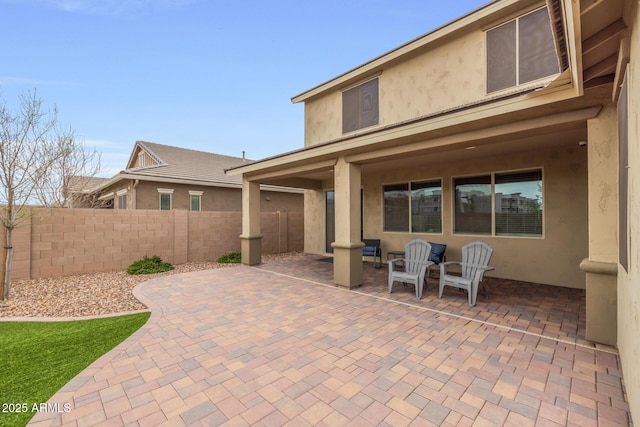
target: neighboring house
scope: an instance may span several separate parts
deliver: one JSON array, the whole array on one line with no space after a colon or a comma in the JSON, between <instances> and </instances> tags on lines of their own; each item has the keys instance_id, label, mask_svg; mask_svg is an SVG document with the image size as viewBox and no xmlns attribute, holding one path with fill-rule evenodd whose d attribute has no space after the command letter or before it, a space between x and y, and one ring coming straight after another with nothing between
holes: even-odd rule
<instances>
[{"instance_id":1,"label":"neighboring house","mask_svg":"<svg viewBox=\"0 0 640 427\"><path fill-rule=\"evenodd\" d=\"M638 0L497 0L291 99L305 105L305 148L227 170L228 175L244 177L244 208L243 263L260 263L260 226L258 217L260 185L288 185L305 188L305 253L334 253L334 283L351 289L362 283L361 238L382 238L383 252L401 249L404 243L416 237L447 244L447 259L459 259L461 246L472 240L483 239L494 247L494 276L553 285L586 289L587 340L618 345L633 417L640 420L640 258L638 250L640 239L640 155L639 150L640 37Z\"/></svg>"},{"instance_id":2,"label":"neighboring house","mask_svg":"<svg viewBox=\"0 0 640 427\"><path fill-rule=\"evenodd\" d=\"M110 179L101 181L90 192L94 200L101 202L97 207L120 209L172 210L179 209L195 211L242 211L242 183L240 177L225 176L224 169L251 163L247 159L227 156L141 141L137 141L125 169ZM260 210L264 212L284 211L295 212L303 212L303 197L302 190L286 187L263 186ZM95 202L93 206L79 204L75 206L96 207Z\"/></svg>"}]
</instances>

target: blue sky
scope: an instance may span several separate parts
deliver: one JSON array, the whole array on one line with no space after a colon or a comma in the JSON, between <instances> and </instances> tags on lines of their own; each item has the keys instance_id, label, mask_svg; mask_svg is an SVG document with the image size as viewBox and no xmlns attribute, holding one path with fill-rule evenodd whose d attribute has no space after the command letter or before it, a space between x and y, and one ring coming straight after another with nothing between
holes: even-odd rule
<instances>
[{"instance_id":1,"label":"blue sky","mask_svg":"<svg viewBox=\"0 0 640 427\"><path fill-rule=\"evenodd\" d=\"M142 140L240 157L244 149L248 158L258 159L300 148L303 144L303 104L291 104L292 97L486 4L489 0L387 0L316 1L294 0L252 1L214 0L0 0L0 37L4 41L0 71L0 95L9 106L16 105L20 92L36 89L48 109L57 104L61 124L76 130L78 137L102 153L103 175L110 176L125 167L135 141Z\"/></svg>"}]
</instances>

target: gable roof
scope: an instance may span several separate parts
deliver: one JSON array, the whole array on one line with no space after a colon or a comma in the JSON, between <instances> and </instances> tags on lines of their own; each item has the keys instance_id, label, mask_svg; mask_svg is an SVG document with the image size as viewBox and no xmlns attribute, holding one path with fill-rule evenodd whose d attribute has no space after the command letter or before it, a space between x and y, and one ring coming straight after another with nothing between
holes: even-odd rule
<instances>
[{"instance_id":1,"label":"gable roof","mask_svg":"<svg viewBox=\"0 0 640 427\"><path fill-rule=\"evenodd\" d=\"M223 155L201 151L143 141L136 141L126 168L113 177L105 181L97 183L96 187L92 188L93 192L101 191L124 179L136 179L140 180L219 187L242 188L242 177L226 175L225 169L248 165L254 161L248 159ZM302 192L302 190L272 186L262 186L262 188L274 191L293 192ZM139 152L148 156L149 162L143 166L138 166L138 156Z\"/></svg>"},{"instance_id":2,"label":"gable roof","mask_svg":"<svg viewBox=\"0 0 640 427\"><path fill-rule=\"evenodd\" d=\"M232 179L224 174L224 169L248 164L252 162L247 159L194 150L137 140L126 168L120 174L134 175L142 177L155 177L181 180L202 181L204 185L208 183L231 184L241 185L241 181L237 179ZM135 166L138 154L142 150L153 159L155 164L140 167Z\"/></svg>"}]
</instances>

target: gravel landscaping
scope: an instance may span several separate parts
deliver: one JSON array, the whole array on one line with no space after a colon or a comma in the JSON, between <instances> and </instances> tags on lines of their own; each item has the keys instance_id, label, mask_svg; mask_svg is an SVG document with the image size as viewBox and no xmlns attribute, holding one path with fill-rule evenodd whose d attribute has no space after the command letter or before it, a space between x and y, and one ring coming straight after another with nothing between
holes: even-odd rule
<instances>
[{"instance_id":1,"label":"gravel landscaping","mask_svg":"<svg viewBox=\"0 0 640 427\"><path fill-rule=\"evenodd\" d=\"M223 264L215 262L201 262L176 265L174 270L162 273L145 275L130 275L123 271L86 274L74 276L16 281L11 283L9 301L0 301L0 318L33 317L77 317L113 314L142 310L147 308L133 296L131 291L137 285L147 280L161 276L202 270L222 268L233 268L238 264ZM298 255L289 252L288 254L264 255L263 262L278 258Z\"/></svg>"}]
</instances>

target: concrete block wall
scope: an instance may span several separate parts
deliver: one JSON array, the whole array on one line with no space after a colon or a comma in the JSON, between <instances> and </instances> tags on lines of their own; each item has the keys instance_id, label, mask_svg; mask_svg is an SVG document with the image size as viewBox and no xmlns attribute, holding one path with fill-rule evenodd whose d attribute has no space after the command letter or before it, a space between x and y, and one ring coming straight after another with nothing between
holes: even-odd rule
<instances>
[{"instance_id":1,"label":"concrete block wall","mask_svg":"<svg viewBox=\"0 0 640 427\"><path fill-rule=\"evenodd\" d=\"M240 249L241 212L192 212L188 211L71 209L38 209L32 219L13 231L13 254L11 280L53 277L96 272L123 270L133 262L145 256L158 255L164 260L174 264L203 261L214 261L223 254ZM292 239L287 236L298 235L303 228L302 214L267 212L262 214L264 235L263 242L263 253L274 253L303 250L303 242L301 238ZM7 235L2 227L0 234L4 248ZM0 277L4 277L4 264L0 262Z\"/></svg>"}]
</instances>

